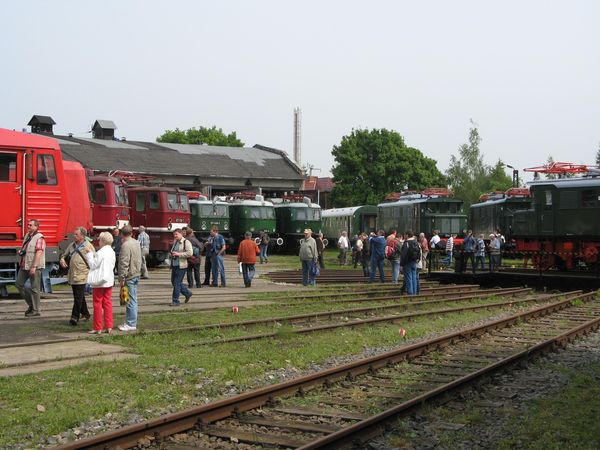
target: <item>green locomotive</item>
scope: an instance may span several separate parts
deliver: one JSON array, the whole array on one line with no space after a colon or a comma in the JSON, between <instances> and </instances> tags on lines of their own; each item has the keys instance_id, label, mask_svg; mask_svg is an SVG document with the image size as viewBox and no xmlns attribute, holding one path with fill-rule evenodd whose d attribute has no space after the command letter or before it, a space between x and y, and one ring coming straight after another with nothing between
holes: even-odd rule
<instances>
[{"instance_id":1,"label":"green locomotive","mask_svg":"<svg viewBox=\"0 0 600 450\"><path fill-rule=\"evenodd\" d=\"M216 197L211 201L205 196L197 192L190 191L188 194L191 216L190 223L195 232L196 236L207 237L210 233L211 228L216 225L219 229L221 234L226 238L230 235L230 229L229 204Z\"/></svg>"},{"instance_id":2,"label":"green locomotive","mask_svg":"<svg viewBox=\"0 0 600 450\"><path fill-rule=\"evenodd\" d=\"M353 207L328 209L322 211L322 232L329 243L337 243L339 236L342 231L347 231L349 236L351 237L361 232L369 233L376 230L377 212L377 207L372 205L362 205Z\"/></svg>"},{"instance_id":3,"label":"green locomotive","mask_svg":"<svg viewBox=\"0 0 600 450\"><path fill-rule=\"evenodd\" d=\"M447 237L452 234L462 236L467 224L467 217L463 212L463 201L452 197L451 191L443 188L430 188L419 193L413 192L393 193L386 198L386 202L378 205L378 214L377 219L378 227L388 232L394 229L401 233L410 230L416 233L424 232L428 237L432 236L434 230L439 230L440 236Z\"/></svg>"},{"instance_id":4,"label":"green locomotive","mask_svg":"<svg viewBox=\"0 0 600 450\"><path fill-rule=\"evenodd\" d=\"M239 192L230 195L227 199L229 205L231 242L234 249L244 237L244 233L249 230L252 234L257 239L262 230L267 230L270 236L274 236L276 232L276 222L275 209L273 203L265 200L263 196L252 192ZM280 236L275 242L280 246L284 244L283 240Z\"/></svg>"},{"instance_id":5,"label":"green locomotive","mask_svg":"<svg viewBox=\"0 0 600 450\"><path fill-rule=\"evenodd\" d=\"M530 183L532 201L530 209L516 212L514 218L513 235L518 251L531 255L535 266L544 270L554 268L563 270L592 268L597 266L600 249L600 178L590 176L586 177L536 181Z\"/></svg>"},{"instance_id":6,"label":"green locomotive","mask_svg":"<svg viewBox=\"0 0 600 450\"><path fill-rule=\"evenodd\" d=\"M274 205L277 223L277 231L279 238L282 238L285 245L289 249L298 247L300 239L302 238L304 229L309 228L315 233L320 232L322 226L320 205L313 203L309 198L299 194L293 194L271 199Z\"/></svg>"},{"instance_id":7,"label":"green locomotive","mask_svg":"<svg viewBox=\"0 0 600 450\"><path fill-rule=\"evenodd\" d=\"M499 230L505 235L507 241L512 238L513 230L514 216L517 211L530 209L531 201L529 189L523 188L512 188L504 192L495 192L482 195L479 203L472 204L470 208L470 216L469 225L475 236L483 234L485 238Z\"/></svg>"}]
</instances>

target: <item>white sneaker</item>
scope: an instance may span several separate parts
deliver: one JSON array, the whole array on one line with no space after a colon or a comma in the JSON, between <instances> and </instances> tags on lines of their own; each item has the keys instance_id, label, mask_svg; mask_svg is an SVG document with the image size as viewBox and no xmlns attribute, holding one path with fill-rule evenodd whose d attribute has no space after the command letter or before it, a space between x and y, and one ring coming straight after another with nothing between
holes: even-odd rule
<instances>
[{"instance_id":1,"label":"white sneaker","mask_svg":"<svg viewBox=\"0 0 600 450\"><path fill-rule=\"evenodd\" d=\"M134 326L129 326L129 325L125 323L126 324L119 325L118 328L119 330L124 331L136 331L137 328Z\"/></svg>"}]
</instances>

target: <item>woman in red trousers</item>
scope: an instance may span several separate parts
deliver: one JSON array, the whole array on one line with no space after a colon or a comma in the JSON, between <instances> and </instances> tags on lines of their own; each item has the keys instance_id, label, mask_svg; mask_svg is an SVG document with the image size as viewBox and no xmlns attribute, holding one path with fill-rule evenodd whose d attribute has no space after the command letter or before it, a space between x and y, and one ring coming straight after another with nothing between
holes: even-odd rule
<instances>
[{"instance_id":1,"label":"woman in red trousers","mask_svg":"<svg viewBox=\"0 0 600 450\"><path fill-rule=\"evenodd\" d=\"M99 242L100 248L95 254L93 262L90 265L90 272L88 276L88 283L92 284L93 294L93 329L88 333L93 334L101 334L104 328L106 333L111 333L113 326L112 301L112 291L114 283L114 269L116 261L115 253L111 246L113 242L113 237L111 233L107 232L102 232L99 236Z\"/></svg>"}]
</instances>

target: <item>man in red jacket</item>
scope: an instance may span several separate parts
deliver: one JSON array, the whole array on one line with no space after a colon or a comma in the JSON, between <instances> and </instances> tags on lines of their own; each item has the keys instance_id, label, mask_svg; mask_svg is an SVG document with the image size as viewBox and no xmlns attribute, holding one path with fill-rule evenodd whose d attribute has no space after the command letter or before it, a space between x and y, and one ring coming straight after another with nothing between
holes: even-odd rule
<instances>
[{"instance_id":1,"label":"man in red jacket","mask_svg":"<svg viewBox=\"0 0 600 450\"><path fill-rule=\"evenodd\" d=\"M237 258L238 263L241 263L242 271L245 287L251 287L251 283L255 273L256 256L261 252L255 241L252 238L252 233L248 231L245 234L245 239L240 244L238 249Z\"/></svg>"}]
</instances>

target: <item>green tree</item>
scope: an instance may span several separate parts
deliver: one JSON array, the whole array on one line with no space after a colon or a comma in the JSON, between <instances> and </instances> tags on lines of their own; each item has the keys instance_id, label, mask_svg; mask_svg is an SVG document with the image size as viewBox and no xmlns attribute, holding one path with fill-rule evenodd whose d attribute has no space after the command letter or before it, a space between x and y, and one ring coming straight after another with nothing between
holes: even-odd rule
<instances>
[{"instance_id":1,"label":"green tree","mask_svg":"<svg viewBox=\"0 0 600 450\"><path fill-rule=\"evenodd\" d=\"M421 190L428 187L445 186L447 181L437 168L434 160L426 157L417 149L406 146L403 138L398 132L382 129L353 129L349 135L343 137L339 145L334 146L332 151L335 161L332 171L333 177L336 184L332 192L332 203L338 207L381 203L388 193L403 190Z\"/></svg>"},{"instance_id":2,"label":"green tree","mask_svg":"<svg viewBox=\"0 0 600 450\"><path fill-rule=\"evenodd\" d=\"M456 197L462 199L465 204L465 210L468 210L470 205L478 201L480 195L487 192L499 190L505 191L512 186L512 179L505 172L505 165L500 159L492 166L485 165L483 161L483 155L480 149L481 138L477 127L473 126L470 130L468 143L459 146L459 156L452 155L449 168L446 173L450 185L453 190Z\"/></svg>"},{"instance_id":3,"label":"green tree","mask_svg":"<svg viewBox=\"0 0 600 450\"><path fill-rule=\"evenodd\" d=\"M237 138L235 131L227 135L221 129L215 126L208 128L200 126L199 128L193 127L184 131L177 128L174 130L166 130L162 135L157 138L157 142L188 144L204 144L216 146L243 147L244 143Z\"/></svg>"}]
</instances>

